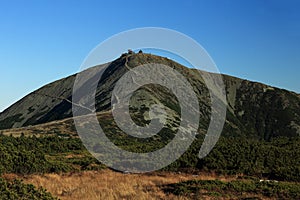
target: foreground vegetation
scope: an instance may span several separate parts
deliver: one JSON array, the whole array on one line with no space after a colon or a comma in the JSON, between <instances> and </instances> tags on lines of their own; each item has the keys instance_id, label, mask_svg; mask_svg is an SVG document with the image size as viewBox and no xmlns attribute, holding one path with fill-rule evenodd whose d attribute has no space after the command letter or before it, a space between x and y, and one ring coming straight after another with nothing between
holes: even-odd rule
<instances>
[{"instance_id":1,"label":"foreground vegetation","mask_svg":"<svg viewBox=\"0 0 300 200\"><path fill-rule=\"evenodd\" d=\"M79 138L65 138L57 136L37 137L34 136L30 137L24 137L23 135L20 137L6 136L0 135L0 173L34 174L35 173L55 173L89 169L99 169L103 167L94 157L87 152L81 142Z\"/></svg>"},{"instance_id":2,"label":"foreground vegetation","mask_svg":"<svg viewBox=\"0 0 300 200\"><path fill-rule=\"evenodd\" d=\"M166 194L179 195L177 199L184 199L197 198L201 196L227 197L230 198L236 195L242 197L248 197L255 193L260 194L265 197L287 199L299 199L300 189L299 180L300 182L300 138L275 138L268 142L239 137L235 138L229 137L221 137L213 151L206 157L200 160L197 156L203 140L199 136L182 157L172 164L161 170L162 173L185 172L196 174L209 173L215 173L219 176L225 175L245 177L252 177L251 180L237 180L229 182L199 180L177 183L185 179L180 178L175 180L163 182L157 185L157 182L153 183L157 189L161 187ZM36 136L25 137L24 135L17 137L0 135L0 173L3 174L11 173L19 175L21 178L25 175L44 177L45 174L54 173L58 176L64 176L65 173L77 174L80 178L83 171L90 170L94 175L105 167L90 154L85 148L79 138L75 138L58 135L36 137ZM9 195L0 198L5 199L52 199L51 195L43 189L36 189L31 185L27 185L17 180L9 181L1 179L2 183L1 195ZM141 141L126 140L123 135L114 135L114 142L122 148L126 146L127 150L141 152L141 146L145 146L144 151L149 150L155 144L162 145L165 141L156 139L156 143L150 139L147 146L147 142L140 144ZM134 198L132 194L117 196L113 194L99 194L106 189L104 186L93 194L96 197L108 195L108 199L127 198L127 197ZM147 187L145 182L142 187L137 185L131 187L144 191L152 191L151 187ZM72 196L68 188L63 191L55 192L56 196L63 195ZM47 184L42 185L38 182L25 180L29 183L48 188ZM259 182L259 179L269 179L278 181L264 182ZM90 179L85 181L91 182L93 176L89 173ZM143 195L148 197L152 196L151 192ZM173 135L169 134L166 140L170 139ZM61 182L65 177L56 179ZM229 192L230 196L225 196L226 192ZM83 176L80 180L84 184ZM132 177L137 175L126 175ZM77 188L82 188L78 184ZM53 190L48 190L52 193ZM190 176L188 180L192 179Z\"/></svg>"},{"instance_id":3,"label":"foreground vegetation","mask_svg":"<svg viewBox=\"0 0 300 200\"><path fill-rule=\"evenodd\" d=\"M214 171L221 174L241 174L282 181L300 181L300 137L291 138L283 137L274 138L269 142L239 137L235 138L227 138L221 137L217 144L210 154L202 160L197 160L195 168L207 171ZM189 163L189 157L193 154L195 155L198 149L195 144L182 158L187 166L193 166L193 163Z\"/></svg>"},{"instance_id":4,"label":"foreground vegetation","mask_svg":"<svg viewBox=\"0 0 300 200\"><path fill-rule=\"evenodd\" d=\"M274 139L270 142L239 138L226 138L222 137L219 141L216 146L208 156L200 160L197 156L202 143L201 139L196 140L191 146L189 150L178 160L164 169L166 171L179 171L186 170L216 172L220 174L241 174L263 178L285 181L300 181L300 138L278 138ZM96 170L106 168L92 156L85 148L82 144L80 138L69 138L57 136L35 137L36 136L26 137L16 137L0 135L0 173L12 173L25 174L62 172L88 170ZM137 143L128 143L127 148L134 152L141 145ZM119 142L124 144L124 138ZM153 141L148 143L153 146Z\"/></svg>"},{"instance_id":5,"label":"foreground vegetation","mask_svg":"<svg viewBox=\"0 0 300 200\"><path fill-rule=\"evenodd\" d=\"M198 199L204 195L215 197L240 198L247 196L250 200L250 196L253 199L259 199L259 197L263 197L281 199L300 199L300 184L281 182L268 181L250 180L237 180L226 182L218 180L190 180L186 181L169 185L164 188L165 191L177 195L181 195L186 196L193 199Z\"/></svg>"}]
</instances>

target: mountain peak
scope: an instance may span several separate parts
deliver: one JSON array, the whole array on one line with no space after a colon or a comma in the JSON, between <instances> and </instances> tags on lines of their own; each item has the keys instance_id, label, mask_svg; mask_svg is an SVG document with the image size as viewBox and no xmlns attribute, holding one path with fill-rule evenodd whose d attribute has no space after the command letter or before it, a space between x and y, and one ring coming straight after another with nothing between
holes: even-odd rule
<instances>
[{"instance_id":1,"label":"mountain peak","mask_svg":"<svg viewBox=\"0 0 300 200\"><path fill-rule=\"evenodd\" d=\"M228 107L227 118L223 134L228 135L249 135L267 140L279 136L295 136L300 135L300 99L299 94L257 83L237 78L231 76L223 75L223 78L226 88ZM10 107L0 114L0 129L5 129L23 127L64 119L72 117L72 91L76 74L51 83L31 93ZM97 84L96 99L96 111L99 112L111 110L111 97L113 89L118 79L120 78L129 70L140 65L152 63L161 64L174 68L180 73L187 78L194 90L198 98L201 118L200 129L205 130L209 124L211 110L210 105L210 95L203 79L196 73L196 69L190 69L182 65L167 58L142 52L136 53L130 51L123 54L117 59L109 64L99 83L88 81L85 84ZM180 108L175 96L165 89L154 86L147 86L138 91L137 94L143 97L132 97L132 108L140 119L138 123L147 121L147 107L151 104L148 102L156 103L160 102L168 108L168 112L174 117L176 114L180 114Z\"/></svg>"}]
</instances>

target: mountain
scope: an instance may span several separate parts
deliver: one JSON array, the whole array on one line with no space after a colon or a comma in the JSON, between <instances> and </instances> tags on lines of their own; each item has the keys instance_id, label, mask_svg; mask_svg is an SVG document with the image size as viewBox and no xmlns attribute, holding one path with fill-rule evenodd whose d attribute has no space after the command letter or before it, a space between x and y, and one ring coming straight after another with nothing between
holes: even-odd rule
<instances>
[{"instance_id":1,"label":"mountain","mask_svg":"<svg viewBox=\"0 0 300 200\"><path fill-rule=\"evenodd\" d=\"M300 95L289 91L273 87L259 83L241 79L226 75L222 75L225 84L228 106L225 126L222 134L225 135L254 137L268 141L274 137L283 136L300 136ZM97 86L95 99L96 103L95 107L100 116L102 112L111 111L111 102L112 92L116 83L128 70L142 64L153 63L160 63L171 67L187 78L194 90L198 98L201 118L200 125L200 132L207 129L210 118L211 108L210 95L202 77L198 74L196 69L191 69L181 65L167 58L143 53L124 53L117 59L107 64L90 68L85 72L90 73L102 66L108 66L98 84L96 80L97 73L90 79L82 83L81 87L87 87L91 85ZM66 119L72 117L72 94L74 82L76 78L76 74L49 84L29 94L22 99L11 106L0 114L0 129L5 129L25 127ZM140 125L146 125L149 121L149 108L152 104L161 103L166 106L166 113L168 114L167 125L170 128L178 126L178 116L180 116L180 109L177 98L167 88L157 85L147 85L138 89L130 100L130 111L134 121Z\"/></svg>"}]
</instances>

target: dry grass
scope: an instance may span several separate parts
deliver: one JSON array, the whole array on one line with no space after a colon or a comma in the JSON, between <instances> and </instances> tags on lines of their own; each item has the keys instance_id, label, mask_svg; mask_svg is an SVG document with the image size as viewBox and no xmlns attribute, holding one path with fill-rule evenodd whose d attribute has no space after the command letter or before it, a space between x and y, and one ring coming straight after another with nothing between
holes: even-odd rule
<instances>
[{"instance_id":1,"label":"dry grass","mask_svg":"<svg viewBox=\"0 0 300 200\"><path fill-rule=\"evenodd\" d=\"M185 197L180 197L170 194L166 194L161 190L160 186L167 184L175 183L186 180L197 179L208 180L210 179L231 180L224 177L218 177L206 175L204 176L196 176L189 174L180 174L163 172L159 173L143 174L125 174L114 172L110 170L103 170L101 171L88 171L75 173L59 174L34 175L19 177L15 175L6 175L6 178L22 178L25 183L30 183L36 186L41 186L45 188L55 196L63 200L87 200L102 199L109 200L118 199L135 200L168 199L181 200L188 199Z\"/></svg>"}]
</instances>

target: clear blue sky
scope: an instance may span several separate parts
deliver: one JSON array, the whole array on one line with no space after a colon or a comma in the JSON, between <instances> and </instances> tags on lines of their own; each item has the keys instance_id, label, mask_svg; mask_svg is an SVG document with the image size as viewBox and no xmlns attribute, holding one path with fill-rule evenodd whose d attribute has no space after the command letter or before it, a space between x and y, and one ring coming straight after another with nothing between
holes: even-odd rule
<instances>
[{"instance_id":1,"label":"clear blue sky","mask_svg":"<svg viewBox=\"0 0 300 200\"><path fill-rule=\"evenodd\" d=\"M111 0L103 1L63 0L22 0L18 1L10 0L0 0L0 67L1 71L0 88L1 95L0 104L0 111L7 107L25 95L45 84L55 80L77 72L82 61L95 46L112 35L130 29L149 26L170 28L184 33L193 38L205 48L215 61L221 73L228 74L288 89L300 93L300 1L296 0L279 1L275 0L241 0L235 1L217 0L185 0L159 0L147 1L141 0L115 1Z\"/></svg>"}]
</instances>

